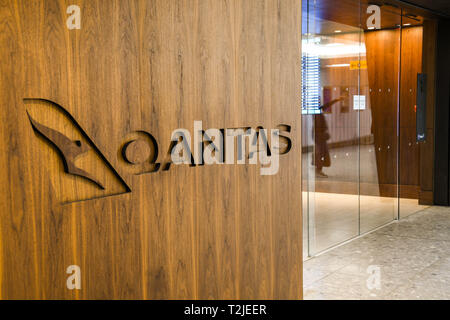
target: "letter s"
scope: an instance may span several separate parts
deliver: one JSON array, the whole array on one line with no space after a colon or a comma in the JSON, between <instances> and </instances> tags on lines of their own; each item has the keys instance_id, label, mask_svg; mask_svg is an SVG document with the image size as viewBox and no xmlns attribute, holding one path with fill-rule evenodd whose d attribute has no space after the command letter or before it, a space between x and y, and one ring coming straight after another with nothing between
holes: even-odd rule
<instances>
[{"instance_id":1,"label":"letter s","mask_svg":"<svg viewBox=\"0 0 450 320\"><path fill-rule=\"evenodd\" d=\"M277 151L279 155L283 155L289 153L292 148L292 142L290 138L286 136L279 134L280 144L280 146ZM291 131L291 126L282 124L277 126L280 132L285 132L290 133ZM284 148L281 147L284 145Z\"/></svg>"}]
</instances>

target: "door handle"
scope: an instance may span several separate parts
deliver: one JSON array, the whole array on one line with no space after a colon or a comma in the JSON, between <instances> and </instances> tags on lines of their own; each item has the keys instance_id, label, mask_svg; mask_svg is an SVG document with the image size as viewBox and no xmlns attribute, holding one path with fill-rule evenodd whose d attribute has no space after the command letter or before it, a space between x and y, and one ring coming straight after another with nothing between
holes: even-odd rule
<instances>
[{"instance_id":1,"label":"door handle","mask_svg":"<svg viewBox=\"0 0 450 320\"><path fill-rule=\"evenodd\" d=\"M420 72L417 76L417 99L416 122L416 134L417 142L426 142L426 125L427 93L427 75Z\"/></svg>"}]
</instances>

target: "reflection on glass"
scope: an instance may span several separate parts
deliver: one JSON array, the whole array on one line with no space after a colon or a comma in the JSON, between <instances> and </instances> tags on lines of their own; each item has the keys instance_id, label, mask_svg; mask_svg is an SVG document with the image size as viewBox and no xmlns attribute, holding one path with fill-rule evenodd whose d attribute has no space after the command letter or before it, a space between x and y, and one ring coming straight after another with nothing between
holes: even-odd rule
<instances>
[{"instance_id":1,"label":"reflection on glass","mask_svg":"<svg viewBox=\"0 0 450 320\"><path fill-rule=\"evenodd\" d=\"M309 10L309 19L305 24L302 45L302 61L303 89L302 93L303 133L303 184L304 196L307 200L304 207L308 217L307 239L308 253L314 254L353 237L359 235L359 196L358 192L359 174L359 114L353 107L353 96L359 93L359 76L358 67L360 52L365 49L360 46L360 29L356 26L324 19L320 15L321 3L309 1L304 9ZM359 16L359 6L351 8L355 17Z\"/></svg>"}]
</instances>

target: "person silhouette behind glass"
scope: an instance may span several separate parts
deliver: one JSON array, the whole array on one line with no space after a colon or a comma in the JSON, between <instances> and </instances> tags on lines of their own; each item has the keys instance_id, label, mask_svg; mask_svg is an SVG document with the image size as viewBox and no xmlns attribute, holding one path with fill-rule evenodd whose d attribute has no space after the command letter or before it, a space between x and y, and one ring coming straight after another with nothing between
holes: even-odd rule
<instances>
[{"instance_id":1,"label":"person silhouette behind glass","mask_svg":"<svg viewBox=\"0 0 450 320\"><path fill-rule=\"evenodd\" d=\"M337 103L345 99L343 95L342 97L333 100L319 107L320 113L315 115L314 116L313 138L315 142L315 153L311 164L315 167L316 176L326 178L329 177L322 171L323 167L331 167L331 160L328 146L327 141L331 138L326 121L324 114L330 111L332 106Z\"/></svg>"}]
</instances>

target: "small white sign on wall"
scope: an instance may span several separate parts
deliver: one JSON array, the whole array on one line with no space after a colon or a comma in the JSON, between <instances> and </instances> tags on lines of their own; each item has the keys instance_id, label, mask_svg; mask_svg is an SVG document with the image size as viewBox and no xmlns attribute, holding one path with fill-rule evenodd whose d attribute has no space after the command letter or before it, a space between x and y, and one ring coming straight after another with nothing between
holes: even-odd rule
<instances>
[{"instance_id":1,"label":"small white sign on wall","mask_svg":"<svg viewBox=\"0 0 450 320\"><path fill-rule=\"evenodd\" d=\"M365 110L366 108L366 96L364 95L354 95L353 100L353 109L356 110Z\"/></svg>"}]
</instances>

